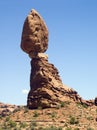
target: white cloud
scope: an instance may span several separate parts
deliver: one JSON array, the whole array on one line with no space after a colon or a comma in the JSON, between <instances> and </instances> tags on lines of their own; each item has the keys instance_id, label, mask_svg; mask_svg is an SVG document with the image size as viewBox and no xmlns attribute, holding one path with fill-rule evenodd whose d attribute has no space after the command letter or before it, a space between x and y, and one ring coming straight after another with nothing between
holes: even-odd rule
<instances>
[{"instance_id":1,"label":"white cloud","mask_svg":"<svg viewBox=\"0 0 97 130\"><path fill-rule=\"evenodd\" d=\"M23 89L22 92L24 94L28 94L29 90L25 89Z\"/></svg>"}]
</instances>

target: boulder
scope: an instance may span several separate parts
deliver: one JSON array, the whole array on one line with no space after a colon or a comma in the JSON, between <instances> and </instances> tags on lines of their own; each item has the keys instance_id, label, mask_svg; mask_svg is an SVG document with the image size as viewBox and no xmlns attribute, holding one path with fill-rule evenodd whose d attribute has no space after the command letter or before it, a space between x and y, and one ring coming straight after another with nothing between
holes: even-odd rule
<instances>
[{"instance_id":1,"label":"boulder","mask_svg":"<svg viewBox=\"0 0 97 130\"><path fill-rule=\"evenodd\" d=\"M38 12L33 9L32 11L31 9L31 11L27 17L24 23L22 34L21 43L21 47L23 51L24 51L33 57L33 55L35 55L40 52L41 53L45 52L47 50L48 46L48 30L45 23L42 18L39 14Z\"/></svg>"}]
</instances>

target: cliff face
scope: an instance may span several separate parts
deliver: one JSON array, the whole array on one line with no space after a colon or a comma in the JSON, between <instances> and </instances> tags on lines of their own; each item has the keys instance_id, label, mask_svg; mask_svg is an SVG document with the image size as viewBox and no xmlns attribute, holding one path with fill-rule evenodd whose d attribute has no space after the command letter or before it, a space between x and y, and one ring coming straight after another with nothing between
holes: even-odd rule
<instances>
[{"instance_id":1,"label":"cliff face","mask_svg":"<svg viewBox=\"0 0 97 130\"><path fill-rule=\"evenodd\" d=\"M21 46L22 50L29 54L29 55L31 59L31 66L30 85L30 91L28 95L27 104L28 108L30 108L31 109L40 107L45 108L52 107L56 107L60 105L60 103L65 101L69 98L71 100L75 100L73 101L84 103L88 105L92 105L93 104L92 101L84 101L77 93L77 92L72 89L69 88L64 85L63 84L58 73L58 71L56 67L52 64L48 62L48 56L45 54L43 53L47 50L48 46L48 30L41 16L34 10L32 10L25 20L22 35Z\"/></svg>"}]
</instances>

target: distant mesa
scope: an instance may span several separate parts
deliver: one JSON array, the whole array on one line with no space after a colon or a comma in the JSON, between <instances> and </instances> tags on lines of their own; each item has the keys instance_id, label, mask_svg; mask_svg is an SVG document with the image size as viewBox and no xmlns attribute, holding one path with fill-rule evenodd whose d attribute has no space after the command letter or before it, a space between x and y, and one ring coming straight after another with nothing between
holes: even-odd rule
<instances>
[{"instance_id":1,"label":"distant mesa","mask_svg":"<svg viewBox=\"0 0 97 130\"><path fill-rule=\"evenodd\" d=\"M56 67L52 64L48 62L48 56L45 54L43 53L47 50L48 46L48 30L45 23L39 13L37 12L33 9L29 14L26 19L24 23L21 41L21 48L24 52L28 53L31 59L31 65L30 84L30 89L27 100L27 104L28 108L32 109L40 107L45 108L51 108L58 107L62 101L63 102L69 100L82 103L82 104L86 104L88 106L93 105L93 102L84 100L80 97L76 91L64 85L63 84L58 71Z\"/></svg>"}]
</instances>

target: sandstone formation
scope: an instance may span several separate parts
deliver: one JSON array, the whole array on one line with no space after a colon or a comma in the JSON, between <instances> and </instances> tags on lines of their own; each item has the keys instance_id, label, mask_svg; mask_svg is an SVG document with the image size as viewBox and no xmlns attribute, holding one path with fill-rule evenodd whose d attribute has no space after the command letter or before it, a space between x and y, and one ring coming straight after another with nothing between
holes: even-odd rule
<instances>
[{"instance_id":1,"label":"sandstone formation","mask_svg":"<svg viewBox=\"0 0 97 130\"><path fill-rule=\"evenodd\" d=\"M40 52L41 53L45 52L47 50L48 46L48 31L46 26L41 16L34 10L33 9L27 17L24 23L23 31L22 33L21 48L32 57L34 56L32 55L35 55Z\"/></svg>"},{"instance_id":2,"label":"sandstone formation","mask_svg":"<svg viewBox=\"0 0 97 130\"><path fill-rule=\"evenodd\" d=\"M0 116L3 117L8 115L15 111L20 107L15 105L5 104L0 102Z\"/></svg>"},{"instance_id":3,"label":"sandstone formation","mask_svg":"<svg viewBox=\"0 0 97 130\"><path fill-rule=\"evenodd\" d=\"M34 108L43 107L41 108L55 107L59 106L61 103L69 99L69 100L73 100L77 102L84 103L87 105L91 105L94 103L91 101L85 101L79 96L75 90L69 88L64 85L63 84L60 78L57 68L52 64L48 62L48 56L45 54L43 53L47 50L48 46L48 30L43 20L39 14L34 10L32 10L25 20L22 35L21 46L22 50L29 54L29 55L31 59L31 65L30 84L30 91L28 95L27 104L28 108L32 109Z\"/></svg>"},{"instance_id":4,"label":"sandstone formation","mask_svg":"<svg viewBox=\"0 0 97 130\"><path fill-rule=\"evenodd\" d=\"M97 98L96 96L94 102L95 106L97 106Z\"/></svg>"}]
</instances>

